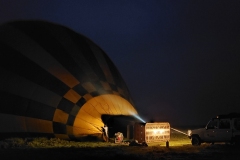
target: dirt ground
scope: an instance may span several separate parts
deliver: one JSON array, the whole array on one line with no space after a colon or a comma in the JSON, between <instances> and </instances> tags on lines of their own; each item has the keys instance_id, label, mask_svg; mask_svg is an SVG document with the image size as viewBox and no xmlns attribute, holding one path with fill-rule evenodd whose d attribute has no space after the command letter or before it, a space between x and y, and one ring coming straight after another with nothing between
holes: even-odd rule
<instances>
[{"instance_id":1,"label":"dirt ground","mask_svg":"<svg viewBox=\"0 0 240 160\"><path fill-rule=\"evenodd\" d=\"M78 142L79 143L78 147L69 145L70 146L52 147L42 147L28 148L24 147L14 148L0 148L0 160L11 159L35 160L58 159L71 159L86 160L90 159L121 160L166 160L170 159L177 160L205 160L212 159L225 160L240 159L240 147L238 146L222 143L218 143L213 145L209 144L203 144L199 146L192 146L189 139L184 135L179 134L175 132L171 132L171 138L169 144L169 148L167 147L165 142L154 144L148 144L148 146L130 146L126 143L116 144L112 142L108 143L104 142L90 142L86 143Z\"/></svg>"}]
</instances>

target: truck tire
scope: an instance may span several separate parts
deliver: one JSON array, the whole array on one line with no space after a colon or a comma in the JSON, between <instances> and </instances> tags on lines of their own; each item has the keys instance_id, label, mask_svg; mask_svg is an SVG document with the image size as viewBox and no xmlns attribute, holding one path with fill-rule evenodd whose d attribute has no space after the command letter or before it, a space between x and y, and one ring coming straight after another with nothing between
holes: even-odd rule
<instances>
[{"instance_id":1,"label":"truck tire","mask_svg":"<svg viewBox=\"0 0 240 160\"><path fill-rule=\"evenodd\" d=\"M197 136L193 136L191 142L193 146L197 146L201 145L201 142L199 137Z\"/></svg>"}]
</instances>

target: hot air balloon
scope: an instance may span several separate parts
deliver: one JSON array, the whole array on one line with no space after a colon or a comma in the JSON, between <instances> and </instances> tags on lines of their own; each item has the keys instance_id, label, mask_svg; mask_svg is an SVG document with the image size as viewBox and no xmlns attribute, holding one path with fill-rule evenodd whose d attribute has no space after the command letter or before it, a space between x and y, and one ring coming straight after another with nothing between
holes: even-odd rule
<instances>
[{"instance_id":1,"label":"hot air balloon","mask_svg":"<svg viewBox=\"0 0 240 160\"><path fill-rule=\"evenodd\" d=\"M86 135L99 135L103 133L101 127L105 125L101 116L106 115L116 116L121 115L131 116L138 114L133 104L127 87L117 68L104 51L88 38L66 27L53 23L42 21L15 21L0 25L0 93L0 137L23 136L41 136L56 137L62 139L78 139Z\"/></svg>"}]
</instances>

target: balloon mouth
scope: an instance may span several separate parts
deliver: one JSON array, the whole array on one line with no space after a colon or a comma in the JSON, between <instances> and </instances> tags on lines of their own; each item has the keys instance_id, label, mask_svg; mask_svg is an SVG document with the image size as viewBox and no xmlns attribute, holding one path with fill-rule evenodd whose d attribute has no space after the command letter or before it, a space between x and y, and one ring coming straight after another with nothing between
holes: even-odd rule
<instances>
[{"instance_id":1,"label":"balloon mouth","mask_svg":"<svg viewBox=\"0 0 240 160\"><path fill-rule=\"evenodd\" d=\"M101 127L102 128L104 124L108 124L108 119L112 117L116 117L123 116L123 118L130 117L134 117L137 113L136 109L134 108L130 102L118 95L106 94L105 95L101 95L93 98L87 101L80 109L76 115L73 124L72 129L72 133L69 133L75 136L77 136L81 134L87 134L85 135L92 134L101 133L102 131ZM136 118L131 118L134 119L130 121L137 121Z\"/></svg>"}]
</instances>

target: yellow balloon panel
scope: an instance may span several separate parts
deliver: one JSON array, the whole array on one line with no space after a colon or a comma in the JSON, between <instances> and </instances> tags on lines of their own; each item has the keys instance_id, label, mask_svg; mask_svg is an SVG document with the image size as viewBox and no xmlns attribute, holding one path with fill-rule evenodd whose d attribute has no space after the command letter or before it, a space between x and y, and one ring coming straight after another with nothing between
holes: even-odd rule
<instances>
[{"instance_id":1,"label":"yellow balloon panel","mask_svg":"<svg viewBox=\"0 0 240 160\"><path fill-rule=\"evenodd\" d=\"M85 115L90 116L94 119L99 119L101 122L101 118L98 117L102 117L101 116L100 112L96 111L96 109L93 105L89 105L87 109L86 107L82 109L78 112L81 112L77 115L81 115L82 118L82 115L87 114Z\"/></svg>"},{"instance_id":2,"label":"yellow balloon panel","mask_svg":"<svg viewBox=\"0 0 240 160\"><path fill-rule=\"evenodd\" d=\"M69 114L68 114L65 112L61 110L57 109L56 108L53 119L54 122L58 122L66 124L68 119Z\"/></svg>"},{"instance_id":3,"label":"yellow balloon panel","mask_svg":"<svg viewBox=\"0 0 240 160\"><path fill-rule=\"evenodd\" d=\"M74 91L75 90L70 89L64 96L64 98L65 98L74 103L78 103L77 102L81 97L79 94Z\"/></svg>"},{"instance_id":4,"label":"yellow balloon panel","mask_svg":"<svg viewBox=\"0 0 240 160\"><path fill-rule=\"evenodd\" d=\"M77 118L76 117L75 122L73 128L73 135L76 137L83 135L93 134L102 133L101 131L101 127L103 126L101 121L92 119L88 121L88 120ZM88 117L83 117L86 118Z\"/></svg>"},{"instance_id":5,"label":"yellow balloon panel","mask_svg":"<svg viewBox=\"0 0 240 160\"><path fill-rule=\"evenodd\" d=\"M26 130L25 117L15 115L3 114L0 113L0 122L6 122L4 123L0 123L0 132L17 132L15 131L21 132L25 132Z\"/></svg>"},{"instance_id":6,"label":"yellow balloon panel","mask_svg":"<svg viewBox=\"0 0 240 160\"><path fill-rule=\"evenodd\" d=\"M53 133L52 122L50 121L39 119L27 117L25 119L26 121L26 125L28 129L28 132L34 132L49 133Z\"/></svg>"}]
</instances>

